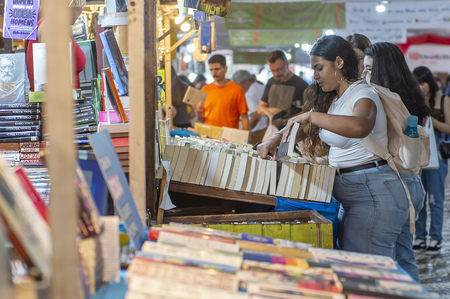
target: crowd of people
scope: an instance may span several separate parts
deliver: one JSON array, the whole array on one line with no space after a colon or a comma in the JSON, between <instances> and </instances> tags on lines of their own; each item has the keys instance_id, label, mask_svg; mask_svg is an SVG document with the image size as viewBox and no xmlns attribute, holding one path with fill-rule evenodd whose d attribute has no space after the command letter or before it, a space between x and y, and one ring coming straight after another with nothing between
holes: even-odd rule
<instances>
[{"instance_id":1,"label":"crowd of people","mask_svg":"<svg viewBox=\"0 0 450 299\"><path fill-rule=\"evenodd\" d=\"M246 70L237 70L228 80L226 61L222 55L213 55L207 63L215 81L200 88L208 94L205 104L195 108L199 118L207 124L245 129L251 131L251 143L262 142L256 147L261 158L275 157L278 145L287 139L293 123L300 123L300 129L296 138L300 152L316 163L319 157L337 170L332 197L340 203L338 235L336 245L339 249L393 257L419 283L419 273L414 254L420 250L432 254L439 253L442 242L444 184L448 169L447 160L439 156L439 167L435 169L423 169L419 173L405 171L397 174L384 159L365 147L361 141L371 134L387 148L388 144L388 122L383 104L372 84L384 87L398 94L409 113L417 117L419 125L423 125L430 117L434 128L437 147L440 140L450 133L450 97L444 89L439 89L436 78L428 68L422 66L411 71L401 50L394 44L386 42L371 43L367 37L355 33L345 39L335 35L323 36L314 43L310 52L311 67L313 71L313 83L309 84L293 73L285 54L277 49L267 56L267 63L273 76L265 86ZM415 235L410 232L411 217L415 217ZM427 230L427 209L430 209L431 225ZM264 134L269 126L277 128L268 136ZM411 194L410 203L404 187ZM413 206L416 214L409 214Z\"/></svg>"}]
</instances>

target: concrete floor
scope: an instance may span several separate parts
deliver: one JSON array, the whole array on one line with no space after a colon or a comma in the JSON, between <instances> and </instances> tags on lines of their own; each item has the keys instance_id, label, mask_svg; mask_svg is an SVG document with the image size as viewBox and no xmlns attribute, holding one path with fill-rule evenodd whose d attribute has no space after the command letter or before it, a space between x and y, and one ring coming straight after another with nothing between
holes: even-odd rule
<instances>
[{"instance_id":1,"label":"concrete floor","mask_svg":"<svg viewBox=\"0 0 450 299\"><path fill-rule=\"evenodd\" d=\"M448 175L446 181L446 200L444 206L443 246L439 255L429 255L425 253L420 253L416 254L416 259L419 267L421 283L428 291L438 293L443 298L450 299L450 200L450 175Z\"/></svg>"}]
</instances>

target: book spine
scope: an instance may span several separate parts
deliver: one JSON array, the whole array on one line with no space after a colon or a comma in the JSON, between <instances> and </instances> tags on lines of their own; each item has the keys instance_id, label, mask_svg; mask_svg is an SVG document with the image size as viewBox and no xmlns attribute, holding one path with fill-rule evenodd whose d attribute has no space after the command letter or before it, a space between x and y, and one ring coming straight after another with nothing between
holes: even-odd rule
<instances>
[{"instance_id":1,"label":"book spine","mask_svg":"<svg viewBox=\"0 0 450 299\"><path fill-rule=\"evenodd\" d=\"M45 146L46 146L45 144L41 144L41 142L37 141L35 142L21 142L19 146L21 147L19 148L39 148L42 146L40 145Z\"/></svg>"},{"instance_id":2,"label":"book spine","mask_svg":"<svg viewBox=\"0 0 450 299\"><path fill-rule=\"evenodd\" d=\"M23 131L36 131L40 130L40 126L0 126L0 132L6 132Z\"/></svg>"},{"instance_id":3,"label":"book spine","mask_svg":"<svg viewBox=\"0 0 450 299\"><path fill-rule=\"evenodd\" d=\"M94 116L95 118L95 113L92 109L91 111L86 111L80 112L75 114L75 117L78 119L90 116Z\"/></svg>"},{"instance_id":4,"label":"book spine","mask_svg":"<svg viewBox=\"0 0 450 299\"><path fill-rule=\"evenodd\" d=\"M21 153L20 156L20 160L26 160L37 159L41 159L41 155L38 153Z\"/></svg>"},{"instance_id":5,"label":"book spine","mask_svg":"<svg viewBox=\"0 0 450 299\"><path fill-rule=\"evenodd\" d=\"M0 126L41 126L41 121L37 121L39 120L35 121L0 121Z\"/></svg>"},{"instance_id":6,"label":"book spine","mask_svg":"<svg viewBox=\"0 0 450 299\"><path fill-rule=\"evenodd\" d=\"M123 122L128 122L127 117L124 110L118 93L115 85L114 82L112 73L110 69L106 69L105 72L106 72L107 80L107 85L110 89L111 91L111 95L110 102L114 101L113 107L118 110L115 112L119 114L122 121Z\"/></svg>"},{"instance_id":7,"label":"book spine","mask_svg":"<svg viewBox=\"0 0 450 299\"><path fill-rule=\"evenodd\" d=\"M39 136L40 132L38 131L20 131L16 132L0 132L0 138L15 137L35 136Z\"/></svg>"},{"instance_id":8,"label":"book spine","mask_svg":"<svg viewBox=\"0 0 450 299\"><path fill-rule=\"evenodd\" d=\"M41 115L37 114L36 115L32 114L34 115L0 115L0 121L6 121L11 120L9 121L24 120L39 120L41 119Z\"/></svg>"},{"instance_id":9,"label":"book spine","mask_svg":"<svg viewBox=\"0 0 450 299\"><path fill-rule=\"evenodd\" d=\"M75 125L82 125L91 124L95 124L95 116L86 116L88 117L77 118L75 121Z\"/></svg>"},{"instance_id":10,"label":"book spine","mask_svg":"<svg viewBox=\"0 0 450 299\"><path fill-rule=\"evenodd\" d=\"M41 108L41 103L0 103L0 109L24 109L35 108L33 109Z\"/></svg>"},{"instance_id":11,"label":"book spine","mask_svg":"<svg viewBox=\"0 0 450 299\"><path fill-rule=\"evenodd\" d=\"M20 148L20 152L23 153L39 153L40 149L41 148L29 148L23 147L25 148Z\"/></svg>"},{"instance_id":12,"label":"book spine","mask_svg":"<svg viewBox=\"0 0 450 299\"><path fill-rule=\"evenodd\" d=\"M40 109L0 109L0 115L39 115L41 111Z\"/></svg>"}]
</instances>

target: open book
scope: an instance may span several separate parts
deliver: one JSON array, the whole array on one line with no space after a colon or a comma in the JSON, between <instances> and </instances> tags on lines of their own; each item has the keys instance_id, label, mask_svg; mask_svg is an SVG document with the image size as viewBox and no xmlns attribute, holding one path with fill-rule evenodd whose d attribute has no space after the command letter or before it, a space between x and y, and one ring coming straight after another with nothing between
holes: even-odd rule
<instances>
[{"instance_id":1,"label":"open book","mask_svg":"<svg viewBox=\"0 0 450 299\"><path fill-rule=\"evenodd\" d=\"M300 126L299 122L294 124L291 128L289 136L286 142L281 142L277 149L276 160L280 162L282 162L290 160L294 153L295 146L297 133Z\"/></svg>"}]
</instances>

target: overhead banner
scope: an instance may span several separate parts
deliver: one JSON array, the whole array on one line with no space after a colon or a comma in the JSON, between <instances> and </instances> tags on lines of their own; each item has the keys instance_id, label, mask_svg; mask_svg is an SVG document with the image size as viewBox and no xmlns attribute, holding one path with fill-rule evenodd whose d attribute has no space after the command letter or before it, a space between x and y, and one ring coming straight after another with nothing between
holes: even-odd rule
<instances>
[{"instance_id":1,"label":"overhead banner","mask_svg":"<svg viewBox=\"0 0 450 299\"><path fill-rule=\"evenodd\" d=\"M416 2L397 2L385 4L387 10L381 13L376 11L377 2L365 3L346 3L346 29L359 30L369 28L397 28L416 29L439 28L448 28L450 25L450 1L418 1Z\"/></svg>"},{"instance_id":2,"label":"overhead banner","mask_svg":"<svg viewBox=\"0 0 450 299\"><path fill-rule=\"evenodd\" d=\"M233 51L233 63L236 64L246 64L263 65L267 64L267 56L268 56L270 52L245 52ZM296 56L291 54L291 57L290 63L295 63L295 59L293 58Z\"/></svg>"},{"instance_id":3,"label":"overhead banner","mask_svg":"<svg viewBox=\"0 0 450 299\"><path fill-rule=\"evenodd\" d=\"M296 43L302 44L306 43L310 44L315 42L322 34L322 30L299 30L295 31L230 31L230 44L234 46L292 46Z\"/></svg>"},{"instance_id":4,"label":"overhead banner","mask_svg":"<svg viewBox=\"0 0 450 299\"><path fill-rule=\"evenodd\" d=\"M5 0L3 31L3 37L11 39L20 39L37 40L37 26L38 20L39 0Z\"/></svg>"},{"instance_id":5,"label":"overhead banner","mask_svg":"<svg viewBox=\"0 0 450 299\"><path fill-rule=\"evenodd\" d=\"M345 38L346 37L355 33L361 34L367 37L373 43L380 42L401 43L405 43L407 40L407 28L357 28L351 29L334 29L335 34Z\"/></svg>"},{"instance_id":6,"label":"overhead banner","mask_svg":"<svg viewBox=\"0 0 450 299\"><path fill-rule=\"evenodd\" d=\"M450 46L448 45L424 44L419 45L411 45L406 52L405 57L407 63L411 70L419 66L425 66L429 68L432 72L442 72L447 73L450 69Z\"/></svg>"},{"instance_id":7,"label":"overhead banner","mask_svg":"<svg viewBox=\"0 0 450 299\"><path fill-rule=\"evenodd\" d=\"M323 4L319 2L294 2L250 3L232 2L225 24L226 29L230 30L234 29L249 30L285 30L308 29L345 28L345 10L346 4Z\"/></svg>"}]
</instances>

